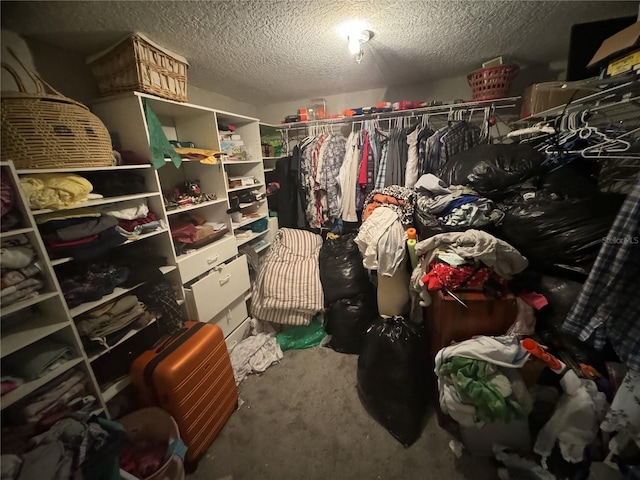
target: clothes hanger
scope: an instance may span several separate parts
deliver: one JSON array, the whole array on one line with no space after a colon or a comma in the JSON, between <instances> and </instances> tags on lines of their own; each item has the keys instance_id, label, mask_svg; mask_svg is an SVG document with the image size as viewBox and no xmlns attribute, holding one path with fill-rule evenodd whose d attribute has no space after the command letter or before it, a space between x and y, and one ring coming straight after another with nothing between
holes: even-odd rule
<instances>
[{"instance_id":1,"label":"clothes hanger","mask_svg":"<svg viewBox=\"0 0 640 480\"><path fill-rule=\"evenodd\" d=\"M611 154L623 153L627 152L631 147L631 143L621 138L635 133L640 132L640 126L615 138L610 138L601 132L598 132L601 137L606 139L606 140L597 144L589 146L581 150L580 153L584 158L627 158L640 156L640 153L620 155L613 155Z\"/></svg>"}]
</instances>

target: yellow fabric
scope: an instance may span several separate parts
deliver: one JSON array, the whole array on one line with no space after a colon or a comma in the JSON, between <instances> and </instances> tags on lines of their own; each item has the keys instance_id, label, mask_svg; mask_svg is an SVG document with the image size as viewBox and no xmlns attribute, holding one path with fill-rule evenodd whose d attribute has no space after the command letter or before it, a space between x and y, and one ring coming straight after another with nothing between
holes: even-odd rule
<instances>
[{"instance_id":1,"label":"yellow fabric","mask_svg":"<svg viewBox=\"0 0 640 480\"><path fill-rule=\"evenodd\" d=\"M67 208L86 200L88 195L93 189L92 184L84 178L74 174L63 174L54 173L50 174L41 174L30 176L25 176L20 179L21 187L26 196L30 206L33 209L56 209Z\"/></svg>"},{"instance_id":2,"label":"yellow fabric","mask_svg":"<svg viewBox=\"0 0 640 480\"><path fill-rule=\"evenodd\" d=\"M225 152L219 151L206 149L194 148L186 148L174 147L174 149L182 158L198 160L202 163L207 164L217 164L218 162L216 155L220 155Z\"/></svg>"},{"instance_id":3,"label":"yellow fabric","mask_svg":"<svg viewBox=\"0 0 640 480\"><path fill-rule=\"evenodd\" d=\"M35 216L36 224L42 224L56 220L62 220L74 218L99 217L103 214L99 210L89 207L84 207L71 210L66 210L39 215Z\"/></svg>"}]
</instances>

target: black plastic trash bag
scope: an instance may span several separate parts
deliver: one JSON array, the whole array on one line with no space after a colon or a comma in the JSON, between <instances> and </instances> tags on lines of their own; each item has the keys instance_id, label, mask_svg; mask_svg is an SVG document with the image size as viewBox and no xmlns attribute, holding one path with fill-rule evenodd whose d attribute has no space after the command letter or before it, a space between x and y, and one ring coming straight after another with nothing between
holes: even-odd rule
<instances>
[{"instance_id":1,"label":"black plastic trash bag","mask_svg":"<svg viewBox=\"0 0 640 480\"><path fill-rule=\"evenodd\" d=\"M483 144L455 155L439 169L437 176L449 185L466 185L487 198L494 199L503 198L509 186L517 183L537 173L544 159L543 155L526 144L499 144L489 145Z\"/></svg>"},{"instance_id":2,"label":"black plastic trash bag","mask_svg":"<svg viewBox=\"0 0 640 480\"><path fill-rule=\"evenodd\" d=\"M546 191L570 198L583 198L590 197L599 193L595 168L598 166L593 162L585 162L576 161L544 174L541 179L541 188Z\"/></svg>"},{"instance_id":3,"label":"black plastic trash bag","mask_svg":"<svg viewBox=\"0 0 640 480\"><path fill-rule=\"evenodd\" d=\"M325 314L325 331L332 337L327 345L339 353L360 354L366 331L378 317L376 290L371 286L368 291L350 299L340 299L331 304Z\"/></svg>"},{"instance_id":4,"label":"black plastic trash bag","mask_svg":"<svg viewBox=\"0 0 640 480\"><path fill-rule=\"evenodd\" d=\"M387 318L379 317L366 333L361 353L358 361L357 386L360 399L364 407L371 416L384 427L401 443L407 447L414 443L420 436L423 429L427 407L428 376L427 357L422 324L416 325L400 317Z\"/></svg>"},{"instance_id":5,"label":"black plastic trash bag","mask_svg":"<svg viewBox=\"0 0 640 480\"><path fill-rule=\"evenodd\" d=\"M336 239L327 239L321 248L319 254L319 263L320 277L324 293L325 305L329 305L337 300L345 298L352 298L366 291L371 287L367 270L363 267L362 257L358 248L354 241L355 234L341 235Z\"/></svg>"},{"instance_id":6,"label":"black plastic trash bag","mask_svg":"<svg viewBox=\"0 0 640 480\"><path fill-rule=\"evenodd\" d=\"M520 202L507 211L499 230L499 236L519 250L529 261L531 266L545 268L566 266L590 269L622 203L621 196L603 194L589 198L582 199L527 201Z\"/></svg>"}]
</instances>

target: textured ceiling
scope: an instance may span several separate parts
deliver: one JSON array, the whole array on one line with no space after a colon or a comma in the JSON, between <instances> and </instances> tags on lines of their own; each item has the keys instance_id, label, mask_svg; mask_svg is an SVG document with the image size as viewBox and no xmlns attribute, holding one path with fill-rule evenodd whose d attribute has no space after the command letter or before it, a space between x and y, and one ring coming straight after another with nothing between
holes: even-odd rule
<instances>
[{"instance_id":1,"label":"textured ceiling","mask_svg":"<svg viewBox=\"0 0 640 480\"><path fill-rule=\"evenodd\" d=\"M70 2L2 2L2 26L23 35L87 54L101 50L132 31L140 31L167 48L186 57L190 63L189 80L191 84L257 105L275 102L375 88L395 86L461 75L478 68L482 61L500 55L524 65L544 64L566 58L571 24L637 14L638 2L541 1L307 0L226 0L169 2L147 1L115 2L104 1ZM350 19L362 19L375 36L364 48L365 54L362 64L356 64L336 27Z\"/></svg>"}]
</instances>

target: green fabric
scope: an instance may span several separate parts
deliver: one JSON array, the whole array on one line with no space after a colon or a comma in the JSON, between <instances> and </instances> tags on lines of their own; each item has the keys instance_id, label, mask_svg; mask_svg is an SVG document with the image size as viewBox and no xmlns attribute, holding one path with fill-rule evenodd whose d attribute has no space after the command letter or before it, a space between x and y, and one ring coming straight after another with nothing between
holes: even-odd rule
<instances>
[{"instance_id":1,"label":"green fabric","mask_svg":"<svg viewBox=\"0 0 640 480\"><path fill-rule=\"evenodd\" d=\"M318 345L326 335L322 323L315 319L307 325L294 326L276 335L276 339L282 351L293 349L304 349L313 347Z\"/></svg>"},{"instance_id":2,"label":"green fabric","mask_svg":"<svg viewBox=\"0 0 640 480\"><path fill-rule=\"evenodd\" d=\"M505 397L496 387L497 382L508 381L496 366L485 361L455 356L445 361L440 368L440 375L452 380L463 403L475 406L478 419L488 422L502 421L509 422L514 419L522 419L528 415L512 395Z\"/></svg>"},{"instance_id":3,"label":"green fabric","mask_svg":"<svg viewBox=\"0 0 640 480\"><path fill-rule=\"evenodd\" d=\"M172 160L177 169L181 166L182 160L179 154L175 152L174 148L168 140L163 130L160 121L151 107L148 99L143 99L145 113L150 145L151 155L151 161L156 170L166 165L165 159L168 155Z\"/></svg>"}]
</instances>

